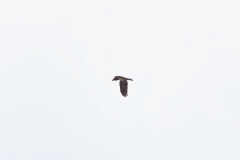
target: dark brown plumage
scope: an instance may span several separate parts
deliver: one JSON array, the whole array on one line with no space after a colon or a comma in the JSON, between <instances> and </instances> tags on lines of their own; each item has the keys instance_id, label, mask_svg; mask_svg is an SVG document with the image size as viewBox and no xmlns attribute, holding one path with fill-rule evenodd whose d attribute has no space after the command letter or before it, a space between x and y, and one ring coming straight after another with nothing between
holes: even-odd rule
<instances>
[{"instance_id":1,"label":"dark brown plumage","mask_svg":"<svg viewBox=\"0 0 240 160\"><path fill-rule=\"evenodd\" d=\"M126 97L127 96L128 88L128 84L127 80L129 80L134 81L132 79L123 77L121 76L115 76L113 80L111 81L115 81L119 80L120 90L123 96Z\"/></svg>"}]
</instances>

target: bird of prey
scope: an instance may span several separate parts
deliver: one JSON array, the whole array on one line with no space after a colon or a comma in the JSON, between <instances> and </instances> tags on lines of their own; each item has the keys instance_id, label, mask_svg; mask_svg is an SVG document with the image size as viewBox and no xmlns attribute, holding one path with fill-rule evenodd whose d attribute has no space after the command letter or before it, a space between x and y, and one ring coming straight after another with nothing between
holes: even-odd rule
<instances>
[{"instance_id":1,"label":"bird of prey","mask_svg":"<svg viewBox=\"0 0 240 160\"><path fill-rule=\"evenodd\" d=\"M111 81L115 81L119 80L120 90L123 96L126 97L127 96L128 84L127 80L129 80L134 81L132 79L123 77L121 76L115 76L113 80Z\"/></svg>"}]
</instances>

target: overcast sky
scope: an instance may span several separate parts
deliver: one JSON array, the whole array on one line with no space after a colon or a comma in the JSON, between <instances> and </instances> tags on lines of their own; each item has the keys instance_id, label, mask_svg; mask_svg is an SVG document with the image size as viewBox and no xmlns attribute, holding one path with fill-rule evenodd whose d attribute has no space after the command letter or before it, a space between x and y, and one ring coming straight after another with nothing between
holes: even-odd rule
<instances>
[{"instance_id":1,"label":"overcast sky","mask_svg":"<svg viewBox=\"0 0 240 160\"><path fill-rule=\"evenodd\" d=\"M114 1L110 0L58 1L54 0L32 1L12 1L0 2L0 160L7 160L139 160L240 160L240 32L240 4L238 0L128 0ZM123 97L120 92L119 83L111 80L117 75L132 78L129 84L128 97Z\"/></svg>"}]
</instances>

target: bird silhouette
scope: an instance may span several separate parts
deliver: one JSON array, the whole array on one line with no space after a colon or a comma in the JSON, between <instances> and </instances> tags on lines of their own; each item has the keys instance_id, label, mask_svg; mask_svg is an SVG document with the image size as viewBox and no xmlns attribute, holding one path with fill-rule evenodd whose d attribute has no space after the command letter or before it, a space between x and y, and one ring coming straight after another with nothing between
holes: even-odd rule
<instances>
[{"instance_id":1,"label":"bird silhouette","mask_svg":"<svg viewBox=\"0 0 240 160\"><path fill-rule=\"evenodd\" d=\"M129 96L127 95L128 89L128 84L127 80L129 80L134 81L132 79L123 77L121 76L115 76L113 80L111 81L115 81L119 80L120 90L120 91L124 97Z\"/></svg>"}]
</instances>

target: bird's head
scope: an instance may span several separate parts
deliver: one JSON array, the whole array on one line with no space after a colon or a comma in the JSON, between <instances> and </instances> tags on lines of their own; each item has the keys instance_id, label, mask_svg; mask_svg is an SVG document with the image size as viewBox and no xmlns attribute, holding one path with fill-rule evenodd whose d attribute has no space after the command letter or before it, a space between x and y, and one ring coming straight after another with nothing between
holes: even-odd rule
<instances>
[{"instance_id":1,"label":"bird's head","mask_svg":"<svg viewBox=\"0 0 240 160\"><path fill-rule=\"evenodd\" d=\"M115 81L119 80L119 76L115 76L113 80L111 81Z\"/></svg>"}]
</instances>

